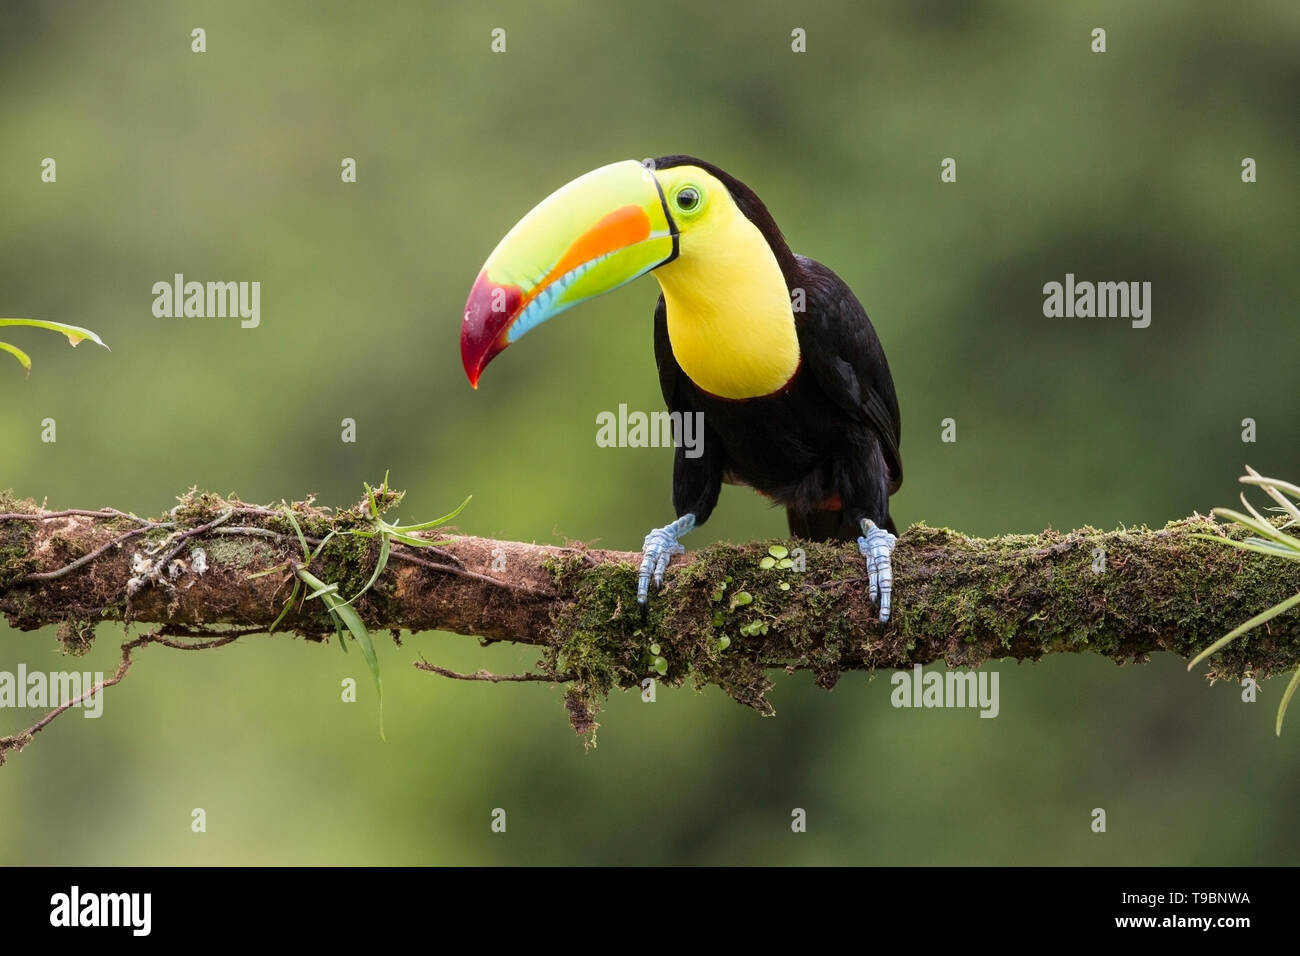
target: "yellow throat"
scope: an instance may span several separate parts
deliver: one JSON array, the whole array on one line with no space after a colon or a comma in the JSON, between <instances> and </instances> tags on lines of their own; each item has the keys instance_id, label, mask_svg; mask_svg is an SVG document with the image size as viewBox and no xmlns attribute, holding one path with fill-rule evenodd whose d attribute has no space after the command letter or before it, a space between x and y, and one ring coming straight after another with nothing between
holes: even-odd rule
<instances>
[{"instance_id":1,"label":"yellow throat","mask_svg":"<svg viewBox=\"0 0 1300 956\"><path fill-rule=\"evenodd\" d=\"M697 386L715 395L735 400L769 395L788 383L799 366L800 352L790 294L775 255L757 227L736 206L722 184L713 179L711 207L695 221L680 224L680 256L654 271L665 297L668 332L672 350L680 367Z\"/></svg>"}]
</instances>

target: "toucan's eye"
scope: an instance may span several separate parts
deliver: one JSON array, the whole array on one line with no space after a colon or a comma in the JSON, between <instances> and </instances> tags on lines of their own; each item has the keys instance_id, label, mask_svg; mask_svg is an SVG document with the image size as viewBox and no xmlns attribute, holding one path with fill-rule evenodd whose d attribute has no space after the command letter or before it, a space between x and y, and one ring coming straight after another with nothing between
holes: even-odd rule
<instances>
[{"instance_id":1,"label":"toucan's eye","mask_svg":"<svg viewBox=\"0 0 1300 956\"><path fill-rule=\"evenodd\" d=\"M695 187L687 186L678 191L675 198L676 205L682 212L689 212L694 210L699 206L700 200L700 193Z\"/></svg>"}]
</instances>

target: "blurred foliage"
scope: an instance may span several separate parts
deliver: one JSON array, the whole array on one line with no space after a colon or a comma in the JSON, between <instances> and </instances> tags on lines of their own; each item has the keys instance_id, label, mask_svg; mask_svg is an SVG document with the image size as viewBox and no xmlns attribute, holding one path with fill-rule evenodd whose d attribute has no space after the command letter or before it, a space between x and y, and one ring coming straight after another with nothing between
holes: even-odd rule
<instances>
[{"instance_id":1,"label":"blurred foliage","mask_svg":"<svg viewBox=\"0 0 1300 956\"><path fill-rule=\"evenodd\" d=\"M1300 8L1289 0L1214 2L759 4L578 4L32 3L9 2L0 39L0 311L94 327L115 351L50 349L38 377L0 376L0 484L58 507L111 505L153 515L193 484L263 502L316 493L341 506L390 468L409 522L475 495L457 525L474 534L630 548L670 516L670 454L594 445L597 411L661 407L650 344L655 283L648 278L545 326L497 360L473 393L459 368L458 326L467 290L492 245L542 196L580 173L610 161L688 151L724 166L762 195L796 250L827 262L859 293L886 345L901 399L906 480L893 514L979 534L1164 520L1232 502L1243 463L1292 480L1300 473L1295 375L1257 372L1260 349L1294 355ZM148 648L93 724L67 714L0 772L0 863L722 862L743 863L1288 863L1300 852L1296 738L1270 732L1282 679L1263 684L1259 707L1163 658L1125 669L1084 657L1002 667L1002 713L891 710L888 680L849 675L828 695L802 674L780 677L767 721L713 693L663 692L654 705L620 697L603 714L598 750L583 753L553 687L450 683L406 666L418 655L457 669L527 669L536 654L441 633L381 642L388 743L378 742L363 659L274 635L195 655ZM244 331L234 319L154 319L150 286L179 272L193 279L262 281L262 327ZM1153 323L1043 318L1041 286L1070 272L1081 278L1153 282ZM0 668L114 667L118 630L105 626L87 660L61 660L51 633L17 634L0 626ZM784 534L784 516L744 489L727 488L715 517L687 543ZM356 677L361 703L340 703L339 681ZM31 711L3 711L4 733L26 725ZM1108 29L1108 53L1089 52L1092 27ZM340 183L342 157L358 159L358 183ZM1240 182L1242 157L1257 158L1259 183ZM489 52L489 31L506 27L508 53ZM1108 810L1109 833L1089 832L1092 808ZM792 27L807 29L808 53L790 53ZM957 159L958 183L940 183L940 160ZM808 810L808 833L790 833L792 808ZM494 807L508 810L508 833L489 831ZM193 807L207 810L208 833L190 833ZM944 417L957 419L957 444L939 442ZM189 51L193 27L207 29L207 53ZM39 441L44 417L57 419L57 444ZM57 184L39 181L45 156L57 159ZM358 442L340 442L342 418L358 421ZM1241 443L1244 417L1258 421L1258 442Z\"/></svg>"}]
</instances>

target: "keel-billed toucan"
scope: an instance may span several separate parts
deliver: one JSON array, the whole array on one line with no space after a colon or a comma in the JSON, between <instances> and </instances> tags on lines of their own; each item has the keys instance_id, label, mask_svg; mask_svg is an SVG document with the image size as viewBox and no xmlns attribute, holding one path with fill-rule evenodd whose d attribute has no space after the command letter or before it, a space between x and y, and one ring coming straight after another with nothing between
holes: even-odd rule
<instances>
[{"instance_id":1,"label":"keel-billed toucan","mask_svg":"<svg viewBox=\"0 0 1300 956\"><path fill-rule=\"evenodd\" d=\"M644 604L651 578L658 587L672 555L685 552L677 539L709 518L724 482L747 485L786 507L792 534L819 540L855 540L868 566L871 598L879 601L881 621L889 619L895 534L887 499L901 484L899 405L883 349L865 311L847 285L824 265L792 252L763 203L745 184L709 163L680 154L642 163L630 160L601 167L563 186L527 214L492 251L471 290L462 320L461 349L465 371L475 388L485 366L510 343L552 316L653 270L662 290L655 313L654 344L662 392L671 412L703 413L704 433L699 457L688 457L680 443L675 453L673 494L677 519L645 537L637 597Z\"/></svg>"}]
</instances>

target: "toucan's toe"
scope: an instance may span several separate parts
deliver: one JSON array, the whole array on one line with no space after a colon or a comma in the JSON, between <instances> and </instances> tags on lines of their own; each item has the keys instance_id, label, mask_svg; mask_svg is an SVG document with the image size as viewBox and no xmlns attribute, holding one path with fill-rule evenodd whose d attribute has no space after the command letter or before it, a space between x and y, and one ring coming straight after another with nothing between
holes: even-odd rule
<instances>
[{"instance_id":1,"label":"toucan's toe","mask_svg":"<svg viewBox=\"0 0 1300 956\"><path fill-rule=\"evenodd\" d=\"M873 603L879 603L881 623L887 622L890 616L892 589L892 553L898 537L867 519L863 519L861 526L864 533L857 541L859 550L866 562L868 571L870 596Z\"/></svg>"},{"instance_id":2,"label":"toucan's toe","mask_svg":"<svg viewBox=\"0 0 1300 956\"><path fill-rule=\"evenodd\" d=\"M651 580L657 588L662 586L665 573L673 555L686 553L679 541L680 536L691 530L695 524L694 514L687 514L666 526L652 530L644 539L643 555L638 574L637 600L643 607L647 602Z\"/></svg>"}]
</instances>

